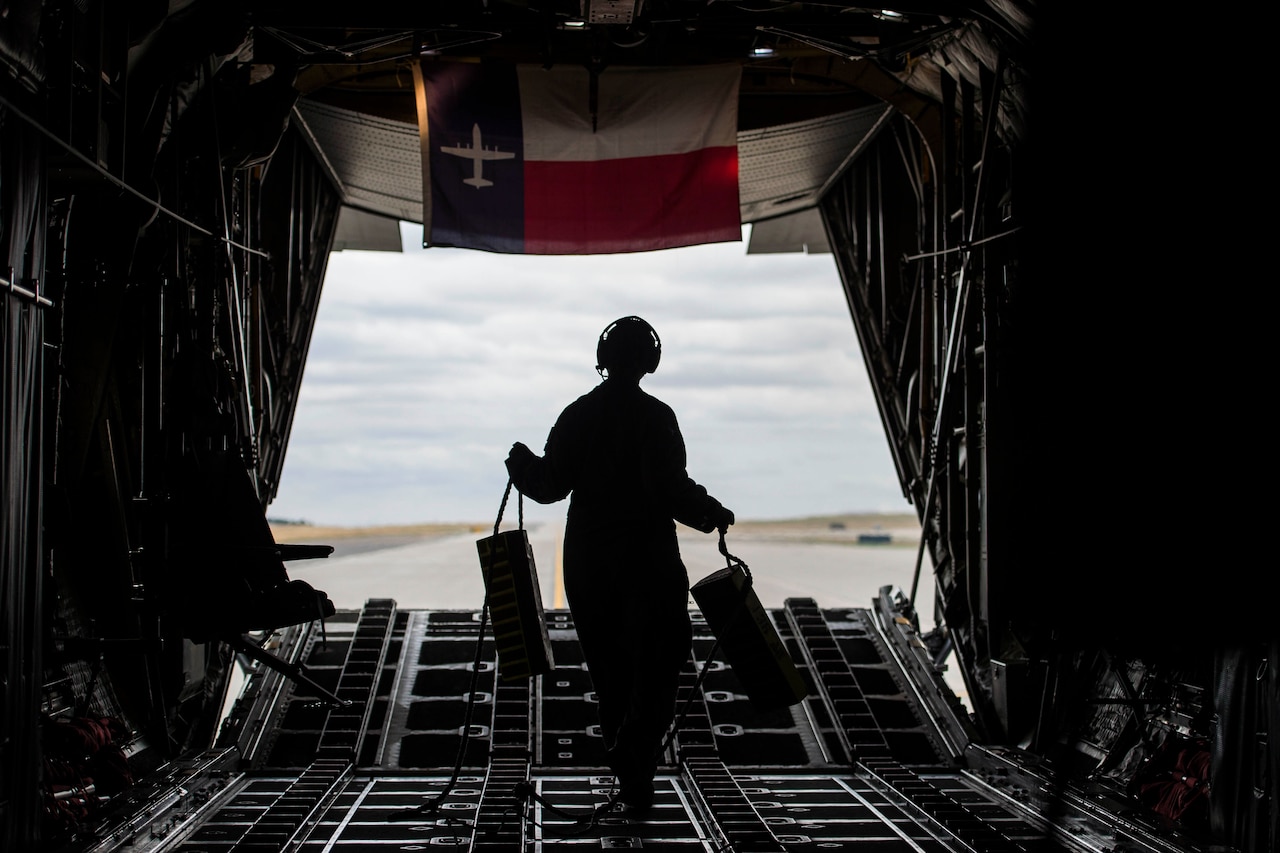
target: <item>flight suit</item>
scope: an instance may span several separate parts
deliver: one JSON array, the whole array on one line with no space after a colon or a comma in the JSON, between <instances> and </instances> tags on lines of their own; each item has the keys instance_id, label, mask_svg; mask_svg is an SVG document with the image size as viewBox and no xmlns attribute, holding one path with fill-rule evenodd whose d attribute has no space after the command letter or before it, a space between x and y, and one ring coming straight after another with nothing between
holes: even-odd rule
<instances>
[{"instance_id":1,"label":"flight suit","mask_svg":"<svg viewBox=\"0 0 1280 853\"><path fill-rule=\"evenodd\" d=\"M607 380L565 408L549 435L542 458L518 443L507 463L515 487L534 501L550 504L571 494L562 553L565 592L598 700L602 734L626 801L629 788L651 791L661 741L674 718L679 672L690 653L692 632L688 609L688 577L678 549L675 520L707 533L732 520L732 515L687 474L685 446L673 410L635 385Z\"/></svg>"}]
</instances>

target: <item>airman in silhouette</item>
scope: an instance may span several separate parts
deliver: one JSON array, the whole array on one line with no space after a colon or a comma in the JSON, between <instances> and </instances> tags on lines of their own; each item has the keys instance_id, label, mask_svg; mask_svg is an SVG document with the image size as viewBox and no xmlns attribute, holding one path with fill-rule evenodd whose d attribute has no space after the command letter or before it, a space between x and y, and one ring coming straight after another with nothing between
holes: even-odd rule
<instances>
[{"instance_id":1,"label":"airman in silhouette","mask_svg":"<svg viewBox=\"0 0 1280 853\"><path fill-rule=\"evenodd\" d=\"M505 462L516 488L538 503L552 503L571 495L563 546L564 588L598 701L601 729L624 804L642 809L652 804L654 778L662 740L674 718L679 672L689 657L692 635L688 606L688 575L680 557L675 525L677 521L706 533L728 528L735 516L686 473L686 448L673 409L640 389L640 379L657 369L662 345L654 329L640 317L628 316L611 323L599 337L596 368L605 381L565 409L550 432L541 458L517 441Z\"/></svg>"}]
</instances>

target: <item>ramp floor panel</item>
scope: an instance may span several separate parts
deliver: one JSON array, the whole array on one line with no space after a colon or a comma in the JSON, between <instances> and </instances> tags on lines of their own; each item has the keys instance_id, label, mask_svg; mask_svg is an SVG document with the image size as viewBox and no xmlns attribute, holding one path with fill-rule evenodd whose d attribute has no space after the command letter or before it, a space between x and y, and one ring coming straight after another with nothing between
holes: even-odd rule
<instances>
[{"instance_id":1,"label":"ramp floor panel","mask_svg":"<svg viewBox=\"0 0 1280 853\"><path fill-rule=\"evenodd\" d=\"M1119 835L1105 821L1079 832L1050 829L1020 790L965 771L958 758L943 759L937 735L870 614L858 609L821 610L807 598L769 614L809 688L805 700L788 708L756 709L731 668L713 657L715 639L696 612L693 651L682 677L679 729L660 761L654 806L643 814L607 807L614 789L597 720L596 700L568 611L547 612L555 669L542 676L508 683L499 678L491 636L480 637L481 614L470 611L396 611L392 601L376 600L360 614L341 613L323 637L317 625L298 645L300 665L313 684L358 699L335 713L306 679L275 684L265 704L270 677L257 689L261 735L239 741L260 747L217 750L177 789L210 793L175 797L116 827L93 852L202 853L420 851L444 848L511 853L621 849L755 853L835 850L924 853L1101 852Z\"/></svg>"},{"instance_id":2,"label":"ramp floor panel","mask_svg":"<svg viewBox=\"0 0 1280 853\"><path fill-rule=\"evenodd\" d=\"M854 775L735 775L735 780L784 850L918 851L924 853L967 850L899 798ZM444 792L449 776L382 776L362 774L349 778L322 814L287 846L306 851L374 852L470 846L484 781L480 776L460 776L435 818L406 817L407 812ZM618 812L593 821L592 814L609 796L612 778L586 775L535 778L535 790L554 807L533 803L526 814L514 809L509 817L514 827L523 821L523 851L630 849L713 852L727 850L700 817L686 780L676 774L658 777L654 807L641 818ZM246 777L170 849L191 853L245 849L241 841L267 810L297 782L293 777ZM1043 833L1011 808L985 797L959 774L932 777L945 788L969 798L984 820L1000 824L1025 850L1059 850L1046 842Z\"/></svg>"}]
</instances>

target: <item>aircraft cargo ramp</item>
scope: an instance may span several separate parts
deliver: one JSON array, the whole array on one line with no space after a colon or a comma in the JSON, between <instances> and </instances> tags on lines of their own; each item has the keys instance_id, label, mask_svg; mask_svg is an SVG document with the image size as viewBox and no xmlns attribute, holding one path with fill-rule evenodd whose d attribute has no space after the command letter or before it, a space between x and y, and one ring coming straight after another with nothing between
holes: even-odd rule
<instances>
[{"instance_id":1,"label":"aircraft cargo ramp","mask_svg":"<svg viewBox=\"0 0 1280 853\"><path fill-rule=\"evenodd\" d=\"M252 664L214 749L169 767L126 795L98 830L95 851L400 851L449 847L481 851L629 849L688 851L856 850L861 851L1178 851L1179 837L1122 814L1103 788L1058 785L1010 753L969 746L965 710L933 669L901 593L887 586L869 609L822 609L813 599L791 599L770 615L810 689L804 702L779 711L755 711L731 668L713 657L700 686L697 679L716 643L700 614L694 612L694 656L683 677L680 726L659 768L655 805L649 812L599 811L612 790L588 679L568 610L547 612L556 668L547 675L510 682L498 680L491 635L487 629L474 694L471 689L481 613L474 611L399 611L392 599L369 600L361 611L341 611L332 619L282 630L269 640L274 667ZM327 694L350 704L324 702Z\"/></svg>"}]
</instances>

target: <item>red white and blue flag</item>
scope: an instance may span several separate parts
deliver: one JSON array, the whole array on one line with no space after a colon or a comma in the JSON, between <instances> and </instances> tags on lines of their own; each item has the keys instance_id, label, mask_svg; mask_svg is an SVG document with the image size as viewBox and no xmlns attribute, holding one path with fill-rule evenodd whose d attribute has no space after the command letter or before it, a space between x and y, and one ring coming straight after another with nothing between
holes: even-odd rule
<instances>
[{"instance_id":1,"label":"red white and blue flag","mask_svg":"<svg viewBox=\"0 0 1280 853\"><path fill-rule=\"evenodd\" d=\"M607 68L593 82L587 69L423 60L418 91L423 147L425 244L528 254L588 254L642 251L741 239L736 136L740 67L730 65L672 68Z\"/></svg>"}]
</instances>

